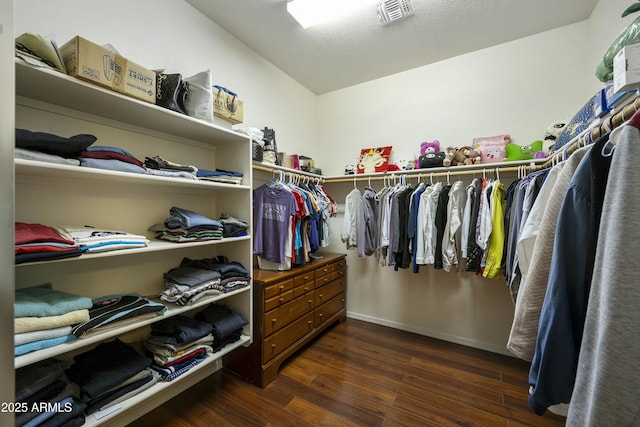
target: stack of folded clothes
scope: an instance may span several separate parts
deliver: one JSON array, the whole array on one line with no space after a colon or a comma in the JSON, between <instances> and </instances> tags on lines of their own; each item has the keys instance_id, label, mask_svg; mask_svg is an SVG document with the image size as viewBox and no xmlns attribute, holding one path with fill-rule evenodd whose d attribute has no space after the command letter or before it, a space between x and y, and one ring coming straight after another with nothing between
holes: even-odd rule
<instances>
[{"instance_id":1,"label":"stack of folded clothes","mask_svg":"<svg viewBox=\"0 0 640 427\"><path fill-rule=\"evenodd\" d=\"M227 258L222 255L214 258L197 260L192 260L184 257L179 267L170 270L164 274L165 289L160 295L161 300L182 305L190 305L209 296L231 291L248 285L250 281L250 275L243 265L237 262L229 262Z\"/></svg>"},{"instance_id":2,"label":"stack of folded clothes","mask_svg":"<svg viewBox=\"0 0 640 427\"><path fill-rule=\"evenodd\" d=\"M214 338L212 347L214 352L218 351L228 344L238 341L241 337L243 327L248 324L248 320L243 315L232 310L224 304L216 303L212 303L206 308L195 315L196 319L206 322L212 326L212 334Z\"/></svg>"},{"instance_id":3,"label":"stack of folded clothes","mask_svg":"<svg viewBox=\"0 0 640 427\"><path fill-rule=\"evenodd\" d=\"M231 171L221 169L211 170L199 169L196 173L196 177L200 180L219 182L223 183L238 184L242 184L243 178L243 174L239 172Z\"/></svg>"},{"instance_id":4,"label":"stack of folded clothes","mask_svg":"<svg viewBox=\"0 0 640 427\"><path fill-rule=\"evenodd\" d=\"M145 236L132 234L127 232L112 230L99 229L87 226L77 227L71 227L66 226L62 227L56 227L57 231L63 236L79 244L83 253L105 252L114 250L146 247L149 241Z\"/></svg>"},{"instance_id":5,"label":"stack of folded clothes","mask_svg":"<svg viewBox=\"0 0 640 427\"><path fill-rule=\"evenodd\" d=\"M218 240L223 238L223 225L218 221L192 211L177 207L170 208L170 217L166 218L163 224L158 224L151 227L150 230L155 232L158 239L166 240L180 243L213 240Z\"/></svg>"},{"instance_id":6,"label":"stack of folded clothes","mask_svg":"<svg viewBox=\"0 0 640 427\"><path fill-rule=\"evenodd\" d=\"M139 160L131 153L121 148L109 146L92 146L81 152L80 159L80 166L124 172L144 174L146 173L143 163Z\"/></svg>"},{"instance_id":7,"label":"stack of folded clothes","mask_svg":"<svg viewBox=\"0 0 640 427\"><path fill-rule=\"evenodd\" d=\"M193 180L197 179L196 174L198 169L194 166L181 164L170 161L160 156L154 156L152 157L145 157L144 165L148 174L189 179Z\"/></svg>"},{"instance_id":8,"label":"stack of folded clothes","mask_svg":"<svg viewBox=\"0 0 640 427\"><path fill-rule=\"evenodd\" d=\"M69 367L69 363L55 359L48 359L16 370L15 379L16 407L22 409L16 412L15 427L30 426L60 426L64 425L77 426L84 424L85 418L83 412L87 405L72 394L67 384L63 379L64 371Z\"/></svg>"},{"instance_id":9,"label":"stack of folded clothes","mask_svg":"<svg viewBox=\"0 0 640 427\"><path fill-rule=\"evenodd\" d=\"M123 326L124 322L137 322L143 319L165 314L166 308L162 303L154 302L135 293L130 294L110 295L92 299L92 305L89 310L89 319L85 322L79 324L72 328L71 332L75 337L80 337L92 331L98 332L106 330L107 328Z\"/></svg>"},{"instance_id":10,"label":"stack of folded clothes","mask_svg":"<svg viewBox=\"0 0 640 427\"><path fill-rule=\"evenodd\" d=\"M92 305L91 299L86 297L76 295L52 289L50 283L40 286L15 290L14 316L15 346L13 355L20 355L33 351L47 348L67 342L77 338L72 332L72 326L87 321L89 317L89 309Z\"/></svg>"},{"instance_id":11,"label":"stack of folded clothes","mask_svg":"<svg viewBox=\"0 0 640 427\"><path fill-rule=\"evenodd\" d=\"M66 371L67 377L80 387L80 397L87 403L86 414L91 414L98 411L104 411L115 410L119 408L116 404L143 391L157 382L158 378L150 369L151 359L138 353L134 348L117 339L110 342L104 342L90 350L74 357L74 362Z\"/></svg>"},{"instance_id":12,"label":"stack of folded clothes","mask_svg":"<svg viewBox=\"0 0 640 427\"><path fill-rule=\"evenodd\" d=\"M43 132L34 132L24 129L16 129L15 142L15 151L14 156L21 159L42 161L45 162L79 166L80 162L77 158L81 152L93 144L96 140L95 136L87 134L83 134L77 135L67 138L52 134Z\"/></svg>"},{"instance_id":13,"label":"stack of folded clothes","mask_svg":"<svg viewBox=\"0 0 640 427\"><path fill-rule=\"evenodd\" d=\"M151 334L143 340L143 344L149 354L153 359L152 369L159 374L161 381L171 381L183 374L207 358L212 351L213 337L211 333L213 328L209 323L201 321L182 315L178 315L160 321L151 325Z\"/></svg>"},{"instance_id":14,"label":"stack of folded clothes","mask_svg":"<svg viewBox=\"0 0 640 427\"><path fill-rule=\"evenodd\" d=\"M249 225L248 221L242 219L234 218L228 214L224 213L220 215L219 221L223 226L223 237L227 238L232 237L236 237L247 236L248 234L247 230Z\"/></svg>"},{"instance_id":15,"label":"stack of folded clothes","mask_svg":"<svg viewBox=\"0 0 640 427\"><path fill-rule=\"evenodd\" d=\"M55 229L46 225L20 222L15 222L15 263L19 264L34 261L43 261L81 256L82 252L79 245L71 239L61 236L59 232Z\"/></svg>"}]
</instances>

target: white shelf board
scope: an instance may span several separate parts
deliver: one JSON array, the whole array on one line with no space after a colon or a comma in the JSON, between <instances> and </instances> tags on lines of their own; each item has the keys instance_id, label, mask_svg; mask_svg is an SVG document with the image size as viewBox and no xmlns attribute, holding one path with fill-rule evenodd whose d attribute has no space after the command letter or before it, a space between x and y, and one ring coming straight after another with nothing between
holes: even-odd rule
<instances>
[{"instance_id":1,"label":"white shelf board","mask_svg":"<svg viewBox=\"0 0 640 427\"><path fill-rule=\"evenodd\" d=\"M21 159L14 159L16 175L63 178L131 184L160 186L164 188L170 187L179 188L224 191L251 190L251 185L244 185L221 183L203 180L196 180L140 174L110 170L69 165L59 164L41 161Z\"/></svg>"},{"instance_id":2,"label":"white shelf board","mask_svg":"<svg viewBox=\"0 0 640 427\"><path fill-rule=\"evenodd\" d=\"M30 65L16 59L16 95L100 116L121 122L144 127L166 133L210 144L220 145L238 142L244 144L248 143L249 136L148 103L56 71Z\"/></svg>"}]
</instances>

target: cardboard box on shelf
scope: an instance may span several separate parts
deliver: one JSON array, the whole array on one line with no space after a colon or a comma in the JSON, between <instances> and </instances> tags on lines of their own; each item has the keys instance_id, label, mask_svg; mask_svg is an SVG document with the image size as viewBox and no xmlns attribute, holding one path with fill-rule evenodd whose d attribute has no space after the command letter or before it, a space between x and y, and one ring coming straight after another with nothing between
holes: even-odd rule
<instances>
[{"instance_id":1,"label":"cardboard box on shelf","mask_svg":"<svg viewBox=\"0 0 640 427\"><path fill-rule=\"evenodd\" d=\"M636 43L624 47L618 52L614 58L613 64L614 68L613 89L614 93L617 93L631 89L637 89L640 85L640 43Z\"/></svg>"},{"instance_id":2,"label":"cardboard box on shelf","mask_svg":"<svg viewBox=\"0 0 640 427\"><path fill-rule=\"evenodd\" d=\"M63 45L60 49L67 73L74 76L150 103L155 103L156 85L156 73L145 68L105 48L78 36L76 36Z\"/></svg>"}]
</instances>

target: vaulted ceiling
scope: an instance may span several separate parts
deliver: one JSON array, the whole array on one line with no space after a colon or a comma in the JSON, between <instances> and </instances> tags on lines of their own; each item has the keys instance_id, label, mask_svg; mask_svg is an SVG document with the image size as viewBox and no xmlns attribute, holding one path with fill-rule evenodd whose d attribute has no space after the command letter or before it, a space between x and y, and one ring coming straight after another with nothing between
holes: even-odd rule
<instances>
[{"instance_id":1,"label":"vaulted ceiling","mask_svg":"<svg viewBox=\"0 0 640 427\"><path fill-rule=\"evenodd\" d=\"M588 19L599 0L413 0L414 15L385 26L379 24L375 0L368 7L355 14L332 23L320 24L304 30L286 11L287 0L186 0L193 6L290 76L316 94L321 94L418 67L467 53Z\"/></svg>"}]
</instances>

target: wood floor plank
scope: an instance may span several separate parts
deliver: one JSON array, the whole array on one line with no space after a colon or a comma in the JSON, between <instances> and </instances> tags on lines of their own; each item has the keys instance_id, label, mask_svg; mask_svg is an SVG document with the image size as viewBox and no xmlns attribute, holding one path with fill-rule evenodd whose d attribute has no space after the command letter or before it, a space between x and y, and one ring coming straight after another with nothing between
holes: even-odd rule
<instances>
[{"instance_id":1,"label":"wood floor plank","mask_svg":"<svg viewBox=\"0 0 640 427\"><path fill-rule=\"evenodd\" d=\"M263 389L244 381L228 370L219 371L133 423L129 427L209 427L213 426L258 427L354 426L369 427L493 426L512 427L559 427L564 425L564 418L548 413L540 418L528 408L528 363L521 360L352 319L329 328L282 365L277 379Z\"/></svg>"}]
</instances>

